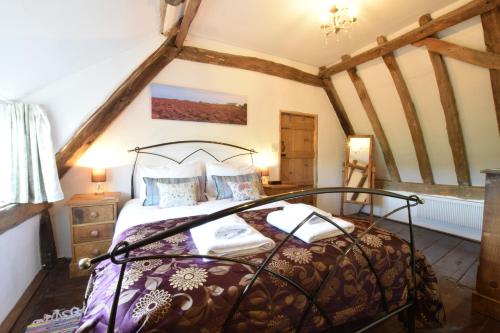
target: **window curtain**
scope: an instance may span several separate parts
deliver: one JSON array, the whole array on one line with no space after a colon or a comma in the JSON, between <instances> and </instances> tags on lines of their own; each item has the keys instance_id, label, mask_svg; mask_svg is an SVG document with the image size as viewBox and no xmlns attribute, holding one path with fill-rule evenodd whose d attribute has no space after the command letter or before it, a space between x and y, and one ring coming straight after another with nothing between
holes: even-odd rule
<instances>
[{"instance_id":1,"label":"window curtain","mask_svg":"<svg viewBox=\"0 0 500 333\"><path fill-rule=\"evenodd\" d=\"M0 134L1 138L0 145L2 149L0 156L0 200L9 203L37 203L58 201L64 198L60 185L53 148L50 124L46 115L39 105L16 102L0 103Z\"/></svg>"}]
</instances>

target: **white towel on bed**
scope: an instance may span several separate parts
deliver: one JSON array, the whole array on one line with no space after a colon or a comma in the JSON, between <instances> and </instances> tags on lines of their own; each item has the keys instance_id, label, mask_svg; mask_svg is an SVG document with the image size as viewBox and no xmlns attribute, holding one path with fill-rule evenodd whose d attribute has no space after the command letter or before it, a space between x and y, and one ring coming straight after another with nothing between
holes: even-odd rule
<instances>
[{"instance_id":1,"label":"white towel on bed","mask_svg":"<svg viewBox=\"0 0 500 333\"><path fill-rule=\"evenodd\" d=\"M314 207L303 204L299 204L295 205L288 205L282 210L271 212L267 217L267 222L279 229L289 233L306 218L311 212L315 211L319 214L324 216L338 224L342 228L349 233L353 232L355 227L352 223L333 216ZM310 243L324 239L333 237L344 234L342 231L329 222L318 217L314 217L308 221L297 230L294 235L307 243ZM289 207L291 206L298 206L296 207Z\"/></svg>"},{"instance_id":2,"label":"white towel on bed","mask_svg":"<svg viewBox=\"0 0 500 333\"><path fill-rule=\"evenodd\" d=\"M275 245L273 240L264 236L238 216L233 214L229 216L210 222L190 230L192 238L200 254L232 257L250 255L269 251L273 249Z\"/></svg>"}]
</instances>

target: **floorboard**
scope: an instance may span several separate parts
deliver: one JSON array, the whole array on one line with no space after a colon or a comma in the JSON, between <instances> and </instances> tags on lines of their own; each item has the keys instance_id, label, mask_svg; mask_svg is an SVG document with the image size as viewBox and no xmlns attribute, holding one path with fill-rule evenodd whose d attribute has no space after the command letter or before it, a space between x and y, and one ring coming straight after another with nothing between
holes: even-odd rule
<instances>
[{"instance_id":1,"label":"floorboard","mask_svg":"<svg viewBox=\"0 0 500 333\"><path fill-rule=\"evenodd\" d=\"M471 312L471 294L476 281L476 275L479 253L479 244L470 241L422 228L414 227L414 234L417 249L422 250L438 274L440 291L446 309L447 323L443 328L431 330L416 330L420 333L492 333L500 332L500 322L488 318L480 314ZM16 323L11 333L22 333L28 324L57 308L68 308L82 305L87 278L69 279L67 262L61 262L51 270L29 303L22 315ZM370 330L369 333L398 333L406 331L402 324L394 318ZM391 222L382 222L380 226L408 240L408 226L404 224Z\"/></svg>"},{"instance_id":2,"label":"floorboard","mask_svg":"<svg viewBox=\"0 0 500 333\"><path fill-rule=\"evenodd\" d=\"M455 281L458 281L467 271L479 256L480 245L478 243L474 243L470 241L463 240L452 250L433 265L435 271L437 275L451 278Z\"/></svg>"}]
</instances>

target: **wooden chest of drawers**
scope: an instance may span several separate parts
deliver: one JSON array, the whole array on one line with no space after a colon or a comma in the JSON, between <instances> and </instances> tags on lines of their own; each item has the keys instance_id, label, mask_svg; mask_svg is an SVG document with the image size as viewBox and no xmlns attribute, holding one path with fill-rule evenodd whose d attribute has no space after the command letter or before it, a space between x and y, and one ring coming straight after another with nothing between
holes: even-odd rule
<instances>
[{"instance_id":1,"label":"wooden chest of drawers","mask_svg":"<svg viewBox=\"0 0 500 333\"><path fill-rule=\"evenodd\" d=\"M86 257L94 257L107 252L112 240L115 222L117 217L117 204L119 200L119 193L115 192L100 194L78 194L72 197L66 204L70 209L71 247L72 245L72 260L70 264L70 277L84 276L89 274L89 272L79 270L77 264L80 259Z\"/></svg>"}]
</instances>

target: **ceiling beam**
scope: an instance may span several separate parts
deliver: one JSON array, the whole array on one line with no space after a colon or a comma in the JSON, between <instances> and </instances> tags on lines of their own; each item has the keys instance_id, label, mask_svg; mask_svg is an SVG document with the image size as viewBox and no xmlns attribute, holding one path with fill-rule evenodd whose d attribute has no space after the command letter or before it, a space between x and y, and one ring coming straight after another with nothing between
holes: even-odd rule
<instances>
[{"instance_id":1,"label":"ceiling beam","mask_svg":"<svg viewBox=\"0 0 500 333\"><path fill-rule=\"evenodd\" d=\"M292 67L271 61L258 58L231 54L193 47L183 47L181 51L177 56L179 59L224 66L254 71L295 81L323 88L323 81L317 76Z\"/></svg>"},{"instance_id":2,"label":"ceiling beam","mask_svg":"<svg viewBox=\"0 0 500 333\"><path fill-rule=\"evenodd\" d=\"M485 191L484 187L472 186L445 185L437 184L428 184L405 182L395 182L387 180L381 180L377 179L375 182L375 188L394 191L405 191L414 193L418 193L435 195L452 196L467 199L471 199L484 200L484 195Z\"/></svg>"},{"instance_id":3,"label":"ceiling beam","mask_svg":"<svg viewBox=\"0 0 500 333\"><path fill-rule=\"evenodd\" d=\"M167 9L167 5L166 0L160 0L160 23L159 30L160 34L164 35L164 28L166 15Z\"/></svg>"},{"instance_id":4,"label":"ceiling beam","mask_svg":"<svg viewBox=\"0 0 500 333\"><path fill-rule=\"evenodd\" d=\"M487 51L497 54L500 54L500 8L498 8L482 14L481 17L485 42ZM493 95L499 134L500 134L500 69L490 69L490 77Z\"/></svg>"},{"instance_id":5,"label":"ceiling beam","mask_svg":"<svg viewBox=\"0 0 500 333\"><path fill-rule=\"evenodd\" d=\"M500 53L485 52L476 50L431 37L432 38L426 38L413 44L416 46L425 46L427 50L471 64L486 68L496 69L500 69Z\"/></svg>"},{"instance_id":6,"label":"ceiling beam","mask_svg":"<svg viewBox=\"0 0 500 333\"><path fill-rule=\"evenodd\" d=\"M393 53L392 52L382 56L383 60L387 67L392 77L402 105L412 139L417 159L421 177L424 183L429 184L433 184L434 180L431 166L422 130L415 106L410 95L408 88L402 74L399 66ZM387 43L387 39L383 36L379 36L376 42L380 45Z\"/></svg>"},{"instance_id":7,"label":"ceiling beam","mask_svg":"<svg viewBox=\"0 0 500 333\"><path fill-rule=\"evenodd\" d=\"M323 87L332 105L340 123L346 136L353 135L355 134L353 127L349 119L345 109L336 90L333 85L331 78L323 78L324 87Z\"/></svg>"},{"instance_id":8,"label":"ceiling beam","mask_svg":"<svg viewBox=\"0 0 500 333\"><path fill-rule=\"evenodd\" d=\"M348 61L343 61L327 68L319 72L320 77L328 77L332 75L357 66L368 61L381 57L402 47L420 40L461 22L494 9L500 5L500 0L474 0L460 7L429 22L398 37L391 40L383 45L380 45L354 56Z\"/></svg>"},{"instance_id":9,"label":"ceiling beam","mask_svg":"<svg viewBox=\"0 0 500 333\"><path fill-rule=\"evenodd\" d=\"M470 186L471 184L469 167L462 130L459 118L458 110L454 93L451 83L446 65L443 58L440 54L430 51L428 51L435 75L446 124L446 128L454 162L457 179L458 184L462 186ZM432 20L429 14L421 16L419 23L425 25Z\"/></svg>"},{"instance_id":10,"label":"ceiling beam","mask_svg":"<svg viewBox=\"0 0 500 333\"><path fill-rule=\"evenodd\" d=\"M395 159L386 136L371 100L369 96L365 85L360 76L358 76L356 68L349 68L347 71L352 81L369 120L372 126L373 130L382 150L383 156L389 172L392 181L400 182L401 180L399 172L396 164ZM347 54L342 57L342 61L348 61L350 57Z\"/></svg>"},{"instance_id":11,"label":"ceiling beam","mask_svg":"<svg viewBox=\"0 0 500 333\"><path fill-rule=\"evenodd\" d=\"M99 136L123 111L147 85L163 68L175 58L180 50L172 46L176 35L173 28L174 33L136 69L130 75L91 116L86 122L81 125L75 133L64 146L56 153L56 161L60 178L73 166L83 154Z\"/></svg>"},{"instance_id":12,"label":"ceiling beam","mask_svg":"<svg viewBox=\"0 0 500 333\"><path fill-rule=\"evenodd\" d=\"M182 47L186 38L190 27L195 17L199 7L201 3L201 0L190 0L187 4L180 28L175 41L175 45L178 49Z\"/></svg>"}]
</instances>

